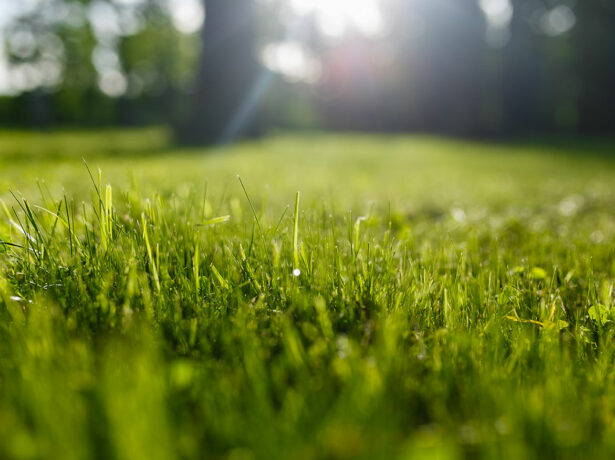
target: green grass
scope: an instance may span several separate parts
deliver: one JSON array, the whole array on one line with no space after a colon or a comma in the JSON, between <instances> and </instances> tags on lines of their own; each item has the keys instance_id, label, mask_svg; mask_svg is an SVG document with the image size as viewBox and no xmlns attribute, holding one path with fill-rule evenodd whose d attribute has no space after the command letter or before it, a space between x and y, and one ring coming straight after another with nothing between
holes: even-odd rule
<instances>
[{"instance_id":1,"label":"green grass","mask_svg":"<svg viewBox=\"0 0 615 460\"><path fill-rule=\"evenodd\" d=\"M418 137L323 136L278 137L215 151L153 149L157 154L117 146L101 133L94 153L65 141L66 150L52 158L40 153L57 139L49 134L28 150L8 135L0 143L0 269L0 458L30 459L355 458L612 458L615 454L615 315L613 289L615 274L615 157L608 155L614 144L491 144Z\"/></svg>"}]
</instances>

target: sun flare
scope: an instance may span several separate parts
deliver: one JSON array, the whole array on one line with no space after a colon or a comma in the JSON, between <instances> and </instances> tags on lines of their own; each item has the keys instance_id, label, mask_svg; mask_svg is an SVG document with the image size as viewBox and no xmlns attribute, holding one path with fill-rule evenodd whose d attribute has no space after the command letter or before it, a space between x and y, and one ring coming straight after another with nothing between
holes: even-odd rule
<instances>
[{"instance_id":1,"label":"sun flare","mask_svg":"<svg viewBox=\"0 0 615 460\"><path fill-rule=\"evenodd\" d=\"M331 36L340 36L353 29L365 35L377 35L383 30L384 26L379 0L289 0L292 8L299 15L313 14L322 33Z\"/></svg>"}]
</instances>

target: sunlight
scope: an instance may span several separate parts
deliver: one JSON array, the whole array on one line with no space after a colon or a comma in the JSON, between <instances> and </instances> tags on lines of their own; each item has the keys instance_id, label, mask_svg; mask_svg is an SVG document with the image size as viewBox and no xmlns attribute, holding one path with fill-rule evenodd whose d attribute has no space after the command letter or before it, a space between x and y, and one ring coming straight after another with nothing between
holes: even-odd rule
<instances>
[{"instance_id":1,"label":"sunlight","mask_svg":"<svg viewBox=\"0 0 615 460\"><path fill-rule=\"evenodd\" d=\"M288 41L285 42L268 44L264 49L262 57L264 65L270 70L280 74L284 75L287 80L297 82L302 81L308 83L313 83L317 82L320 76L321 70L319 63L314 57L310 56L302 45L296 42Z\"/></svg>"},{"instance_id":2,"label":"sunlight","mask_svg":"<svg viewBox=\"0 0 615 460\"><path fill-rule=\"evenodd\" d=\"M380 6L378 0L288 0L294 11L300 15L314 15L320 30L324 35L335 37L341 37L349 31L354 30L366 35L377 35L383 31L384 23Z\"/></svg>"}]
</instances>

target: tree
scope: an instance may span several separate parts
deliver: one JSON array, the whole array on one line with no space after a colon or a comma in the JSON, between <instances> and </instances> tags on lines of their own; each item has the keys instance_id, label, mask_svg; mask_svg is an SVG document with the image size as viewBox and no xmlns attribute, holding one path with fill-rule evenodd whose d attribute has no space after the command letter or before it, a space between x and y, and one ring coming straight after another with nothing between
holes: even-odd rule
<instances>
[{"instance_id":1,"label":"tree","mask_svg":"<svg viewBox=\"0 0 615 460\"><path fill-rule=\"evenodd\" d=\"M510 26L511 32L510 41L503 51L503 62L502 73L500 77L501 91L501 99L504 127L507 133L520 133L543 131L550 121L549 116L544 112L550 108L543 104L543 99L547 94L548 76L545 68L546 58L543 38L534 31L531 21L531 17L541 4L538 0L512 0L513 14Z\"/></svg>"},{"instance_id":2,"label":"tree","mask_svg":"<svg viewBox=\"0 0 615 460\"><path fill-rule=\"evenodd\" d=\"M612 135L615 128L615 88L613 84L613 79L615 75L615 60L612 53L615 48L615 5L611 2L605 1L587 2L577 3L577 23L573 33L573 37L577 45L575 63L576 75L578 106L579 127L582 132L608 134Z\"/></svg>"},{"instance_id":3,"label":"tree","mask_svg":"<svg viewBox=\"0 0 615 460\"><path fill-rule=\"evenodd\" d=\"M178 141L186 143L218 143L232 140L231 137L253 135L258 132L257 123L247 112L250 108L245 105L259 77L259 66L255 58L254 51L256 32L256 19L255 8L252 0L205 0L206 14L205 24L202 30L202 52L192 96L192 106L186 119L182 120L176 129Z\"/></svg>"},{"instance_id":4,"label":"tree","mask_svg":"<svg viewBox=\"0 0 615 460\"><path fill-rule=\"evenodd\" d=\"M390 104L397 107L398 124L403 130L439 132L458 135L474 135L481 131L480 121L485 83L485 57L486 47L483 39L485 26L485 20L477 2L452 0L446 1L416 0L411 2L395 1L389 14L391 25L391 42L395 48L398 64L399 81L390 96Z\"/></svg>"},{"instance_id":5,"label":"tree","mask_svg":"<svg viewBox=\"0 0 615 460\"><path fill-rule=\"evenodd\" d=\"M97 1L89 0L37 0L27 3L0 31L0 49L4 48L6 56L4 64L9 66L15 96L0 98L0 121L14 124L41 126L57 124L86 125L167 123L182 109L179 104L196 67L200 39L198 35L182 33L174 26L169 3L165 0L144 0L133 2L118 0Z\"/></svg>"}]
</instances>

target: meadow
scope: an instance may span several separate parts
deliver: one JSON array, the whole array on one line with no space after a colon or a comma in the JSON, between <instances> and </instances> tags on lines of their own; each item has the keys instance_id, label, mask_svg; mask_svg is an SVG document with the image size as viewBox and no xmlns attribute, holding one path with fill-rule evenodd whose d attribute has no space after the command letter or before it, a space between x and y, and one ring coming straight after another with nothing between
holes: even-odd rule
<instances>
[{"instance_id":1,"label":"meadow","mask_svg":"<svg viewBox=\"0 0 615 460\"><path fill-rule=\"evenodd\" d=\"M0 133L0 457L11 459L156 459L537 458L613 458L615 454L615 188L615 143L608 141L475 142L422 136L280 135L217 149L173 148L162 129L129 132Z\"/></svg>"}]
</instances>

